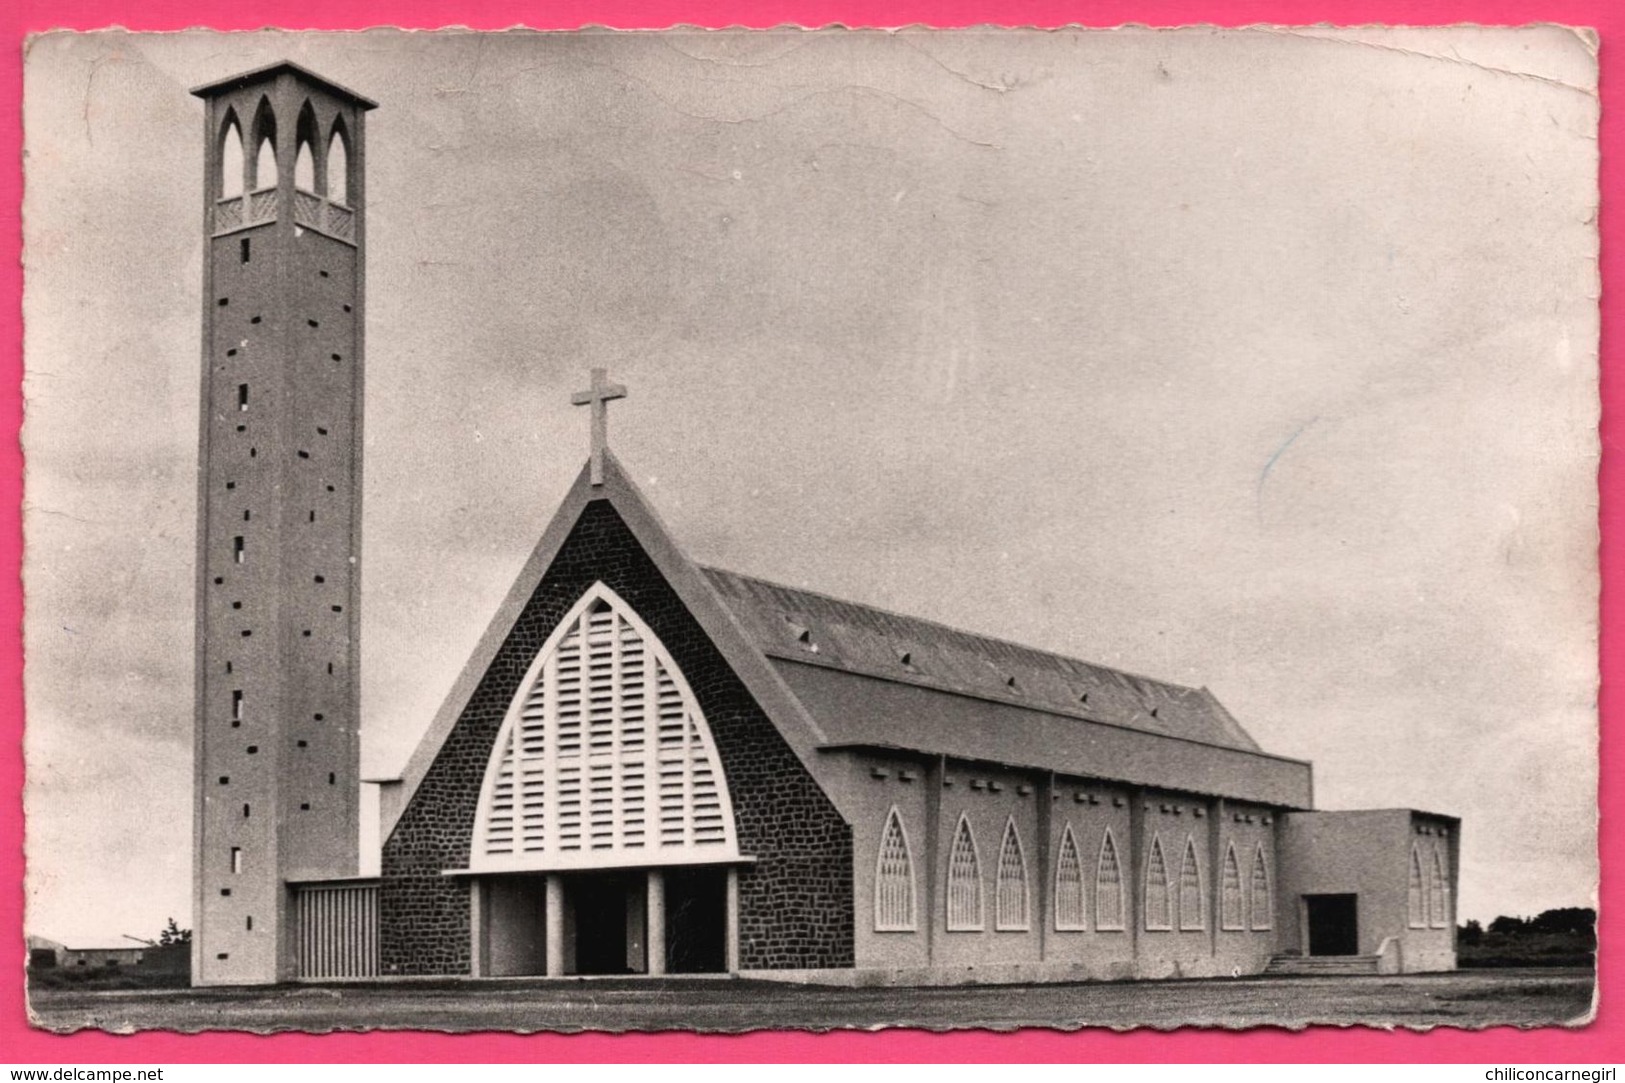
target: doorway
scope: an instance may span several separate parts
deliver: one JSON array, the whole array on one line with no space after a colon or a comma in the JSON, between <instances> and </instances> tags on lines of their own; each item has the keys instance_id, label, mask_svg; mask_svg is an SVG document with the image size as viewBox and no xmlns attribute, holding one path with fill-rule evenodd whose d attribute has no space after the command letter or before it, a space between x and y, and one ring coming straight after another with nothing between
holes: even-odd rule
<instances>
[{"instance_id":1,"label":"doorway","mask_svg":"<svg viewBox=\"0 0 1625 1083\"><path fill-rule=\"evenodd\" d=\"M1358 954L1357 894L1344 894L1307 895L1303 897L1305 905L1308 935L1308 954L1312 956L1345 956Z\"/></svg>"},{"instance_id":2,"label":"doorway","mask_svg":"<svg viewBox=\"0 0 1625 1083\"><path fill-rule=\"evenodd\" d=\"M647 972L644 943L646 878L643 874L595 873L567 876L564 885L566 908L566 972L579 975L621 975Z\"/></svg>"},{"instance_id":3,"label":"doorway","mask_svg":"<svg viewBox=\"0 0 1625 1083\"><path fill-rule=\"evenodd\" d=\"M727 971L727 869L707 866L706 868L670 869L665 873L667 917L666 927L667 971L673 974L722 973Z\"/></svg>"}]
</instances>

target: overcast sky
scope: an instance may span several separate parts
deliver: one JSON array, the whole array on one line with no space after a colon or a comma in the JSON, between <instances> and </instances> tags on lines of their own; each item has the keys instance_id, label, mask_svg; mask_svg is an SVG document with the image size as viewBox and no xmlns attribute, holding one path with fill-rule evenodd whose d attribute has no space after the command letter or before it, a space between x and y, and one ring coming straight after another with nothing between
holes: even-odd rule
<instances>
[{"instance_id":1,"label":"overcast sky","mask_svg":"<svg viewBox=\"0 0 1625 1083\"><path fill-rule=\"evenodd\" d=\"M381 101L368 120L368 313L362 665L365 773L393 774L409 754L586 455L586 417L568 399L598 364L632 389L611 411L611 443L692 558L1213 690L1268 751L1313 760L1321 808L1413 806L1464 817L1461 914L1480 918L1590 902L1595 878L1595 63L1584 40L1553 28L1518 32L1149 32L607 36L410 34L55 36L36 41L26 61L27 737L30 931L65 939L151 933L190 910L192 623L201 264L201 105L186 88L287 57Z\"/></svg>"}]
</instances>

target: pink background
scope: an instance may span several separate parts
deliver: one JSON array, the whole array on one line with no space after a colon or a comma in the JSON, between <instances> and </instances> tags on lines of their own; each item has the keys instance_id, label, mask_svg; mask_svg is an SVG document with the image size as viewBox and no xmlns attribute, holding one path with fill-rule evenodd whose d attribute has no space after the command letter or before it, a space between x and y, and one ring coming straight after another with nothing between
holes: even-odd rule
<instances>
[{"instance_id":1,"label":"pink background","mask_svg":"<svg viewBox=\"0 0 1625 1083\"><path fill-rule=\"evenodd\" d=\"M1088 4L1046 0L649 0L570 0L539 8L511 1L454 3L431 0L365 0L338 6L327 0L265 0L227 5L200 0L15 2L0 6L0 97L6 105L0 127L0 245L8 257L1 264L0 428L12 435L0 444L0 543L9 574L0 580L0 843L0 930L10 943L0 983L0 1063L192 1062L557 1061L1266 1061L1618 1062L1625 1047L1625 1017L1611 1001L1622 961L1619 878L1621 790L1604 785L1601 797L1601 1006L1595 1023L1582 1029L1403 1032L1326 1028L1302 1032L1057 1033L1038 1029L1005 1034L974 1031L943 1035L897 1030L875 1034L773 1032L731 1037L666 1034L553 1036L393 1034L309 1036L84 1034L64 1038L28 1028L20 964L23 903L21 557L21 297L20 247L22 45L27 34L55 28L94 29L118 24L133 30L368 27L374 25L568 28L588 24L647 29L681 22L709 26L843 23L849 25L1055 25L1308 23L1509 24L1552 22L1595 27L1601 34L1602 192L1625 191L1618 157L1624 130L1615 34L1625 31L1625 6L1606 0L1258 0L1097 0ZM1602 350L1602 778L1619 771L1617 679L1625 670L1612 647L1621 607L1610 578L1621 560L1618 443L1625 391L1609 367L1620 294L1605 289ZM1603 281L1617 283L1621 207L1605 197L1601 212Z\"/></svg>"}]
</instances>

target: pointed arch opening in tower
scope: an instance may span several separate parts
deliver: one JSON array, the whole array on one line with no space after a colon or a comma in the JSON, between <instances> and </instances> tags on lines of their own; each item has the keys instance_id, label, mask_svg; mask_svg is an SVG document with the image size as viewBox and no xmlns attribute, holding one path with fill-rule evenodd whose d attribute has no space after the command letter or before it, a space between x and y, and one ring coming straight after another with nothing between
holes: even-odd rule
<instances>
[{"instance_id":1,"label":"pointed arch opening in tower","mask_svg":"<svg viewBox=\"0 0 1625 1083\"><path fill-rule=\"evenodd\" d=\"M222 129L219 158L219 174L216 192L218 198L225 199L240 197L244 192L244 148L241 130L235 112L228 109Z\"/></svg>"},{"instance_id":2,"label":"pointed arch opening in tower","mask_svg":"<svg viewBox=\"0 0 1625 1083\"><path fill-rule=\"evenodd\" d=\"M1112 831L1109 827L1104 834L1097 862L1095 891L1096 903L1096 930L1101 931L1122 931L1126 929L1126 895L1125 884L1117 848Z\"/></svg>"},{"instance_id":3,"label":"pointed arch opening in tower","mask_svg":"<svg viewBox=\"0 0 1625 1083\"><path fill-rule=\"evenodd\" d=\"M1198 851L1194 839L1188 837L1182 860L1179 883L1179 925L1181 930L1192 931L1206 929L1205 901L1202 873Z\"/></svg>"},{"instance_id":4,"label":"pointed arch opening in tower","mask_svg":"<svg viewBox=\"0 0 1625 1083\"><path fill-rule=\"evenodd\" d=\"M276 148L277 136L275 116L268 99L262 98L253 124L253 141L255 148L255 191L275 188L277 184L277 153Z\"/></svg>"},{"instance_id":5,"label":"pointed arch opening in tower","mask_svg":"<svg viewBox=\"0 0 1625 1083\"><path fill-rule=\"evenodd\" d=\"M1086 929L1084 875L1077 844L1070 825L1064 828L1055 871L1055 928L1059 931L1076 931Z\"/></svg>"},{"instance_id":6,"label":"pointed arch opening in tower","mask_svg":"<svg viewBox=\"0 0 1625 1083\"><path fill-rule=\"evenodd\" d=\"M329 140L326 161L326 195L330 202L348 206L350 197L348 132L341 117L335 121Z\"/></svg>"},{"instance_id":7,"label":"pointed arch opening in tower","mask_svg":"<svg viewBox=\"0 0 1625 1083\"><path fill-rule=\"evenodd\" d=\"M1163 931L1173 928L1172 907L1168 869L1159 836L1153 835L1148 853L1144 883L1144 928L1153 931Z\"/></svg>"},{"instance_id":8,"label":"pointed arch opening in tower","mask_svg":"<svg viewBox=\"0 0 1625 1083\"><path fill-rule=\"evenodd\" d=\"M914 931L916 927L916 895L911 852L906 833L897 808L893 805L886 819L878 855L875 885L875 927L877 931Z\"/></svg>"},{"instance_id":9,"label":"pointed arch opening in tower","mask_svg":"<svg viewBox=\"0 0 1625 1083\"><path fill-rule=\"evenodd\" d=\"M314 147L319 138L319 134L314 111L311 105L307 100L300 111L296 125L296 147L294 181L296 188L311 194L317 194L317 164Z\"/></svg>"},{"instance_id":10,"label":"pointed arch opening in tower","mask_svg":"<svg viewBox=\"0 0 1625 1083\"><path fill-rule=\"evenodd\" d=\"M950 852L948 871L946 924L949 931L973 931L983 929L982 894L979 859L973 833L966 814L962 814L958 823Z\"/></svg>"},{"instance_id":11,"label":"pointed arch opening in tower","mask_svg":"<svg viewBox=\"0 0 1625 1083\"><path fill-rule=\"evenodd\" d=\"M707 722L692 691L664 645L628 605L603 583L596 583L566 615L530 664L494 743L477 810L468 869L475 872L542 871L724 863L738 860L733 811L723 769Z\"/></svg>"},{"instance_id":12,"label":"pointed arch opening in tower","mask_svg":"<svg viewBox=\"0 0 1625 1083\"><path fill-rule=\"evenodd\" d=\"M1227 845L1222 867L1220 901L1220 928L1224 930L1241 930L1245 929L1243 887L1237 854L1233 842Z\"/></svg>"}]
</instances>

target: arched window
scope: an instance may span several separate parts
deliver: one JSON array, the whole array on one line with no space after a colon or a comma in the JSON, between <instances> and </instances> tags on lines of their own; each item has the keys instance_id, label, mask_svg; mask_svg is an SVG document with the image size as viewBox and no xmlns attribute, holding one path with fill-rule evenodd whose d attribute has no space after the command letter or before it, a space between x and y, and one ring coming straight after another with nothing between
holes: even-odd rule
<instances>
[{"instance_id":1,"label":"arched window","mask_svg":"<svg viewBox=\"0 0 1625 1083\"><path fill-rule=\"evenodd\" d=\"M1179 925L1182 930L1201 930L1205 928L1205 901L1198 853L1193 838L1188 838L1184 852L1180 874L1179 891Z\"/></svg>"},{"instance_id":2,"label":"arched window","mask_svg":"<svg viewBox=\"0 0 1625 1083\"><path fill-rule=\"evenodd\" d=\"M302 190L313 193L315 189L315 170L313 154L309 142L300 141L295 164L295 185Z\"/></svg>"},{"instance_id":3,"label":"arched window","mask_svg":"<svg viewBox=\"0 0 1625 1083\"><path fill-rule=\"evenodd\" d=\"M347 134L341 117L335 123L329 143L327 158L327 197L332 203L347 204L349 200L349 172Z\"/></svg>"},{"instance_id":4,"label":"arched window","mask_svg":"<svg viewBox=\"0 0 1625 1083\"><path fill-rule=\"evenodd\" d=\"M469 868L478 871L530 871L727 861L738 857L731 804L722 768L705 716L665 646L622 599L601 582L590 588L558 625L524 674L493 747L478 805Z\"/></svg>"},{"instance_id":5,"label":"arched window","mask_svg":"<svg viewBox=\"0 0 1625 1083\"><path fill-rule=\"evenodd\" d=\"M949 858L947 899L947 928L951 931L980 930L983 926L982 903L982 888L979 863L975 842L967 817L963 813L957 826Z\"/></svg>"},{"instance_id":6,"label":"arched window","mask_svg":"<svg viewBox=\"0 0 1625 1083\"><path fill-rule=\"evenodd\" d=\"M1432 855L1432 861L1429 900L1429 910L1430 924L1436 928L1448 928L1451 920L1449 900L1450 885L1447 865L1440 850L1435 846Z\"/></svg>"},{"instance_id":7,"label":"arched window","mask_svg":"<svg viewBox=\"0 0 1625 1083\"><path fill-rule=\"evenodd\" d=\"M879 931L912 931L916 928L914 875L909 844L897 809L894 805L888 814L880 842L875 885L875 928Z\"/></svg>"},{"instance_id":8,"label":"arched window","mask_svg":"<svg viewBox=\"0 0 1625 1083\"><path fill-rule=\"evenodd\" d=\"M221 143L219 184L217 194L219 198L234 198L243 195L244 177L244 152L242 136L235 114L228 112Z\"/></svg>"},{"instance_id":9,"label":"arched window","mask_svg":"<svg viewBox=\"0 0 1625 1083\"><path fill-rule=\"evenodd\" d=\"M1408 925L1412 928L1427 928L1427 910L1424 875L1420 854L1417 848L1413 845L1410 857L1407 900L1408 904Z\"/></svg>"},{"instance_id":10,"label":"arched window","mask_svg":"<svg viewBox=\"0 0 1625 1083\"><path fill-rule=\"evenodd\" d=\"M1261 842L1256 849L1250 880L1250 916L1251 928L1255 930L1270 930L1273 926L1273 894L1263 845Z\"/></svg>"},{"instance_id":11,"label":"arched window","mask_svg":"<svg viewBox=\"0 0 1625 1083\"><path fill-rule=\"evenodd\" d=\"M1120 931L1126 928L1126 905L1125 886L1118 854L1112 832L1108 827L1103 838L1101 848L1097 861L1095 927L1101 931Z\"/></svg>"},{"instance_id":12,"label":"arched window","mask_svg":"<svg viewBox=\"0 0 1625 1083\"><path fill-rule=\"evenodd\" d=\"M317 193L316 168L313 146L319 137L314 111L308 100L299 113L295 134L297 148L296 153L294 183L297 188L312 194Z\"/></svg>"},{"instance_id":13,"label":"arched window","mask_svg":"<svg viewBox=\"0 0 1625 1083\"><path fill-rule=\"evenodd\" d=\"M1064 830L1057 860L1055 875L1055 929L1063 931L1086 929L1084 877L1079 852L1069 824Z\"/></svg>"},{"instance_id":14,"label":"arched window","mask_svg":"<svg viewBox=\"0 0 1625 1083\"><path fill-rule=\"evenodd\" d=\"M1171 900L1168 869L1159 838L1154 834L1147 860L1144 885L1144 925L1147 930L1167 930L1172 928Z\"/></svg>"},{"instance_id":15,"label":"arched window","mask_svg":"<svg viewBox=\"0 0 1625 1083\"><path fill-rule=\"evenodd\" d=\"M275 118L267 99L262 99L254 121L255 169L255 190L261 190L277 187L276 134Z\"/></svg>"},{"instance_id":16,"label":"arched window","mask_svg":"<svg viewBox=\"0 0 1625 1083\"><path fill-rule=\"evenodd\" d=\"M1241 930L1245 928L1243 890L1239 864L1233 842L1227 846L1223 863L1221 885L1221 928L1227 930Z\"/></svg>"},{"instance_id":17,"label":"arched window","mask_svg":"<svg viewBox=\"0 0 1625 1083\"><path fill-rule=\"evenodd\" d=\"M1016 931L1029 929L1027 874L1023 850L1013 817L1008 820L1001 845L996 875L996 915L995 928L999 930Z\"/></svg>"}]
</instances>

